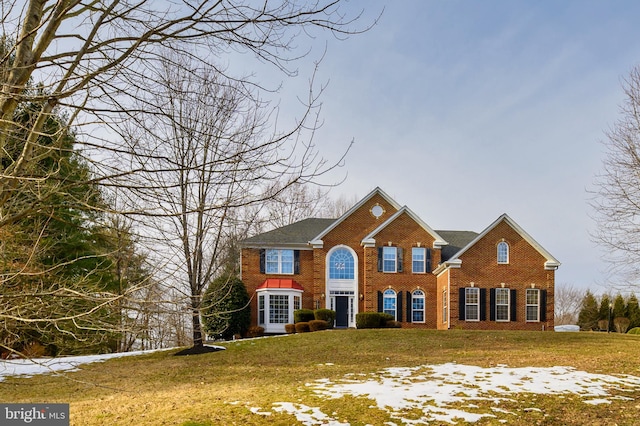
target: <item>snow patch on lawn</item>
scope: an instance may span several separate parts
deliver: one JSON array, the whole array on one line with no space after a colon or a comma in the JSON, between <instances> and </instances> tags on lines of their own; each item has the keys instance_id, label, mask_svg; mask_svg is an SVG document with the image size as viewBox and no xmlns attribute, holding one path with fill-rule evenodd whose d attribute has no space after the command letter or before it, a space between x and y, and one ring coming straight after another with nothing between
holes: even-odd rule
<instances>
[{"instance_id":1,"label":"snow patch on lawn","mask_svg":"<svg viewBox=\"0 0 640 426\"><path fill-rule=\"evenodd\" d=\"M41 374L55 373L77 371L79 366L85 364L99 362L103 362L109 359L131 356L143 355L163 350L176 349L174 348L169 348L165 349L127 352L107 354L50 358L16 359L4 360L0 362L0 381L4 381L6 377L14 376L23 377L30 377ZM222 350L227 348L220 347Z\"/></svg>"},{"instance_id":2,"label":"snow patch on lawn","mask_svg":"<svg viewBox=\"0 0 640 426\"><path fill-rule=\"evenodd\" d=\"M499 414L510 416L518 414L491 406L492 413L477 411L473 402L490 401L492 405L498 405L502 401L513 401L521 393L556 395L574 394L582 397L587 404L607 404L621 396L614 396L611 392L626 392L640 389L640 377L593 374L566 367L538 368L534 367L512 368L502 365L490 368L449 363L438 365L428 365L410 368L387 368L373 375L351 374L337 381L322 379L305 385L317 395L324 398L336 399L348 396L370 398L378 409L388 411L394 420L404 424L422 424L434 421L454 424L458 421L475 422L483 418L497 418ZM294 415L298 421L305 425L323 424L338 425L344 424L315 408L300 404L281 402L274 404L274 410ZM421 418L406 418L406 412L423 413ZM537 408L532 407L524 411L541 411Z\"/></svg>"}]
</instances>

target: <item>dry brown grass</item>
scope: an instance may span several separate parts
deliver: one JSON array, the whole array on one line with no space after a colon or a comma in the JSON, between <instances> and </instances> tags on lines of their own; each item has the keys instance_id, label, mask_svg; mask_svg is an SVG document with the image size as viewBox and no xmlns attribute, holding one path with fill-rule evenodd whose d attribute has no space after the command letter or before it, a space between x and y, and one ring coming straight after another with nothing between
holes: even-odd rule
<instances>
[{"instance_id":1,"label":"dry brown grass","mask_svg":"<svg viewBox=\"0 0 640 426\"><path fill-rule=\"evenodd\" d=\"M592 373L640 375L640 336L599 333L504 332L438 331L394 329L390 330L337 330L226 343L227 351L184 357L174 357L171 351L84 365L80 371L61 376L47 375L24 379L12 378L0 383L0 402L69 402L71 406L71 425L148 425L291 424L295 419L291 416L274 414L267 418L250 412L251 406L268 410L277 401L300 402L319 407L326 413L337 413L339 419L355 424L381 424L390 419L386 412L368 407L372 404L363 398L324 400L311 394L304 384L323 378L338 379L349 373L372 373L384 368L453 362L486 367L504 363L512 367L533 366L538 367L569 366ZM640 393L625 394L633 401L616 401L606 406L587 405L577 396L548 396L524 395L501 408L519 413L518 417L506 417L510 424L632 425L640 418ZM500 424L494 418L477 424ZM543 412L523 410L531 406L539 408Z\"/></svg>"}]
</instances>

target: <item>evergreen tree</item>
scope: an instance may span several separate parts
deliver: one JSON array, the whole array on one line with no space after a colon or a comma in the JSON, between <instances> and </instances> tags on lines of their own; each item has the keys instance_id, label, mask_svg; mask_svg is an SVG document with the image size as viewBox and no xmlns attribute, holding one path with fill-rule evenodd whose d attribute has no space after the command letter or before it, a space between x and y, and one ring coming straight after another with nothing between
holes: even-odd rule
<instances>
[{"instance_id":1,"label":"evergreen tree","mask_svg":"<svg viewBox=\"0 0 640 426\"><path fill-rule=\"evenodd\" d=\"M209 285L203 297L202 319L203 327L206 333L210 335L220 335L225 339L230 339L237 334L243 335L248 330L250 323L249 297L244 283L235 275L231 273L226 273L215 280Z\"/></svg>"},{"instance_id":2,"label":"evergreen tree","mask_svg":"<svg viewBox=\"0 0 640 426\"><path fill-rule=\"evenodd\" d=\"M612 319L613 321L612 312L611 313L613 304L611 299L609 295L605 294L601 297L598 319L600 324L599 329L602 330L611 331L612 327Z\"/></svg>"},{"instance_id":3,"label":"evergreen tree","mask_svg":"<svg viewBox=\"0 0 640 426\"><path fill-rule=\"evenodd\" d=\"M622 295L619 293L618 294L614 300L613 305L613 313L612 317L615 318L628 317L627 312L626 304L624 299Z\"/></svg>"},{"instance_id":4,"label":"evergreen tree","mask_svg":"<svg viewBox=\"0 0 640 426\"><path fill-rule=\"evenodd\" d=\"M598 328L599 310L597 301L594 295L588 290L582 300L581 307L578 317L578 324L582 330L594 330Z\"/></svg>"},{"instance_id":5,"label":"evergreen tree","mask_svg":"<svg viewBox=\"0 0 640 426\"><path fill-rule=\"evenodd\" d=\"M628 298L627 309L627 314L630 321L629 328L640 327L640 307L637 298L633 292Z\"/></svg>"},{"instance_id":6,"label":"evergreen tree","mask_svg":"<svg viewBox=\"0 0 640 426\"><path fill-rule=\"evenodd\" d=\"M16 193L0 208L2 217L8 216L17 218L1 227L2 243L0 255L0 282L3 288L4 301L0 309L6 312L19 311L21 320L9 319L0 334L0 338L5 350L21 351L35 343L44 346L50 354L112 352L118 349L117 331L121 313L114 302L122 289L116 271L117 248L109 239L109 230L101 223L105 206L100 188L92 182L90 167L75 149L76 137L59 110L46 117L35 147L39 161L31 163L22 173L26 178L12 190ZM40 106L36 103L23 103L16 110L15 122L22 123L22 127L14 129L1 165L4 170L18 167L19 157L24 148L27 130L39 116ZM27 89L38 93L39 88Z\"/></svg>"}]
</instances>

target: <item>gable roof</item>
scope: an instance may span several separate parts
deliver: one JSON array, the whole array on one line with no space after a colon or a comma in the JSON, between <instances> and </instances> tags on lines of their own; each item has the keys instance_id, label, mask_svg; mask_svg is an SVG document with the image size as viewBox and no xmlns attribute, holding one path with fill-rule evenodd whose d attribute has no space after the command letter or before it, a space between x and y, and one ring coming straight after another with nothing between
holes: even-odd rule
<instances>
[{"instance_id":1,"label":"gable roof","mask_svg":"<svg viewBox=\"0 0 640 426\"><path fill-rule=\"evenodd\" d=\"M362 245L367 246L375 245L375 236L381 231L403 214L407 214L435 239L433 245L434 248L438 248L446 245L449 243L441 237L437 232L430 227L411 210L408 207L404 206L369 234L363 238Z\"/></svg>"},{"instance_id":2,"label":"gable roof","mask_svg":"<svg viewBox=\"0 0 640 426\"><path fill-rule=\"evenodd\" d=\"M504 213L490 225L445 262L444 260L439 267L433 273L438 273L442 270L450 266L457 267L461 265L462 261L460 257L486 235L501 223L505 222L511 227L524 239L546 259L544 266L546 270L555 270L562 264L536 241L522 228L512 219L505 213Z\"/></svg>"},{"instance_id":3,"label":"gable roof","mask_svg":"<svg viewBox=\"0 0 640 426\"><path fill-rule=\"evenodd\" d=\"M316 235L310 242L314 247L323 246L322 238L341 223L354 212L357 210L377 194L384 198L387 202L397 209L402 208L399 204L378 187L377 187L346 212L339 218Z\"/></svg>"},{"instance_id":4,"label":"gable roof","mask_svg":"<svg viewBox=\"0 0 640 426\"><path fill-rule=\"evenodd\" d=\"M246 239L241 242L243 247L252 247L256 248L269 247L291 247L308 248L309 241L337 220L336 219L316 218L310 218L279 228Z\"/></svg>"},{"instance_id":5,"label":"gable roof","mask_svg":"<svg viewBox=\"0 0 640 426\"><path fill-rule=\"evenodd\" d=\"M444 262L450 259L464 247L468 245L472 241L479 235L477 232L471 231L442 230L438 230L437 233L448 242L448 245L442 247L441 254L441 262Z\"/></svg>"}]
</instances>

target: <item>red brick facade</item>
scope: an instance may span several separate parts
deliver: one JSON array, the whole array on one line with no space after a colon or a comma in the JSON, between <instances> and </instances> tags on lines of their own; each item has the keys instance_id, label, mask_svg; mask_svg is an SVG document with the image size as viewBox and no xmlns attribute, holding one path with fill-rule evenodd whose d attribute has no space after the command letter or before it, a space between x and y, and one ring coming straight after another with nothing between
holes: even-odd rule
<instances>
[{"instance_id":1,"label":"red brick facade","mask_svg":"<svg viewBox=\"0 0 640 426\"><path fill-rule=\"evenodd\" d=\"M464 241L465 247L454 247L406 207L401 207L380 190L376 189L342 217L308 239L260 242L259 236L246 241L242 250L242 278L251 297L252 324L274 320L274 312L263 306L263 317L259 317L259 295L255 290L268 278L292 278L303 287L301 307L311 309L327 307L343 313L344 326L355 326L354 316L359 312L382 311L381 298L384 291L390 289L396 294L395 313L402 326L436 329L464 328L469 329L497 329L548 330L553 328L554 271L560 264L505 214L479 234L471 233L472 241ZM268 274L260 268L265 249L296 251L297 266L294 274ZM353 257L354 269L350 279L337 279L328 276L329 258L337 249ZM479 288L470 292L484 295L477 308L484 314L483 318L465 319L466 305L460 306L460 288ZM383 246L396 248L397 260L396 272L380 272L379 252ZM425 248L431 260L426 272L413 273L412 248ZM499 315L495 315L494 289L510 289L509 306L501 306ZM412 295L418 289L424 296L424 310L413 312ZM505 242L508 248L508 262L499 265L497 258L497 244ZM449 249L447 258L442 258L445 246ZM453 236L455 231L441 231ZM539 290L530 292L527 299L527 289ZM277 321L286 320L282 314Z\"/></svg>"}]
</instances>

